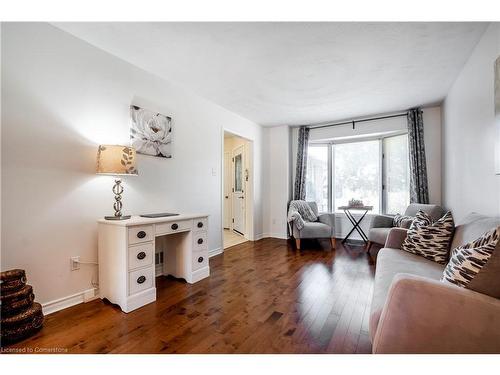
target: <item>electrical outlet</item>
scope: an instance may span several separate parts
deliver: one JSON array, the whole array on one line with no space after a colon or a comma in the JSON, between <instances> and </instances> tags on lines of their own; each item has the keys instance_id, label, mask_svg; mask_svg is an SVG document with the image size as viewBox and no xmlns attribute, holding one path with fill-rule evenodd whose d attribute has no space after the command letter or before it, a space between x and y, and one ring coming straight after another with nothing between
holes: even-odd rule
<instances>
[{"instance_id":1,"label":"electrical outlet","mask_svg":"<svg viewBox=\"0 0 500 375\"><path fill-rule=\"evenodd\" d=\"M79 270L80 268L80 258L79 256L75 256L70 258L71 269L72 271Z\"/></svg>"}]
</instances>

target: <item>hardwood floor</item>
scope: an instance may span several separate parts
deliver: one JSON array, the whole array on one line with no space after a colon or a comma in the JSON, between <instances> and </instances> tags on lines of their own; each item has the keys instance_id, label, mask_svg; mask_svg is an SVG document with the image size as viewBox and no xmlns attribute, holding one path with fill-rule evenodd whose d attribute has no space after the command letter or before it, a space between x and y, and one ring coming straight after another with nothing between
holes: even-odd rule
<instances>
[{"instance_id":1,"label":"hardwood floor","mask_svg":"<svg viewBox=\"0 0 500 375\"><path fill-rule=\"evenodd\" d=\"M371 346L368 334L368 320L374 272L374 259L360 246L343 245L338 240L336 251L330 250L330 242L303 241L301 252L294 249L291 241L275 239L264 239L256 242L248 242L232 247L222 254L210 259L211 277L193 285L166 277L157 278L157 301L127 314L114 305L98 300L75 306L47 316L43 329L36 336L6 348L37 348L73 353L370 353Z\"/></svg>"}]
</instances>

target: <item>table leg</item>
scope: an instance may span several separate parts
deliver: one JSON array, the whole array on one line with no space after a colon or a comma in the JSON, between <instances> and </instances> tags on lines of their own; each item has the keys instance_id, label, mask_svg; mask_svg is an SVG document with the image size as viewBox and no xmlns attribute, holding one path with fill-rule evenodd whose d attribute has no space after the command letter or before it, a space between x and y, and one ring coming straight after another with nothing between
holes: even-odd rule
<instances>
[{"instance_id":1,"label":"table leg","mask_svg":"<svg viewBox=\"0 0 500 375\"><path fill-rule=\"evenodd\" d=\"M357 223L356 228L356 229L360 235L363 239L366 244L368 241L368 239L365 233L360 225L360 224L368 212L369 211L365 211L364 213Z\"/></svg>"},{"instance_id":2,"label":"table leg","mask_svg":"<svg viewBox=\"0 0 500 375\"><path fill-rule=\"evenodd\" d=\"M368 212L368 210L365 210L365 211L359 220L356 220L355 218L349 210L344 210L344 212L346 216L354 227L351 230L347 235L342 241L344 244L353 232L355 229L362 238L365 243L367 243L368 239L361 227L360 224Z\"/></svg>"},{"instance_id":3,"label":"table leg","mask_svg":"<svg viewBox=\"0 0 500 375\"><path fill-rule=\"evenodd\" d=\"M342 243L345 243L355 229L356 225L355 219L354 218L350 212L351 211L345 210L344 211L344 212L346 216L353 226L353 227L350 231L342 241Z\"/></svg>"}]
</instances>

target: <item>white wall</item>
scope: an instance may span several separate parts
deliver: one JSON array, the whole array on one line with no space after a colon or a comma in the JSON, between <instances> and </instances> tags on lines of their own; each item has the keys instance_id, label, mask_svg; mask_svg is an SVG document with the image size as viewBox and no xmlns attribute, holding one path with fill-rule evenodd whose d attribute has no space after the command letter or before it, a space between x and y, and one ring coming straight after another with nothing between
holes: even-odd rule
<instances>
[{"instance_id":1,"label":"white wall","mask_svg":"<svg viewBox=\"0 0 500 375\"><path fill-rule=\"evenodd\" d=\"M500 54L500 27L499 23L492 23L478 43L450 90L444 102L443 109L443 131L442 135L443 149L443 201L445 206L453 211L456 220L460 220L470 212L477 212L490 215L500 215L500 176L495 175L495 136L494 91L494 61Z\"/></svg>"},{"instance_id":2,"label":"white wall","mask_svg":"<svg viewBox=\"0 0 500 375\"><path fill-rule=\"evenodd\" d=\"M287 238L287 204L291 197L290 192L290 129L288 126L278 126L280 127L264 128L264 170L263 170L265 189L263 208L263 221L264 227L263 236L268 237Z\"/></svg>"},{"instance_id":3,"label":"white wall","mask_svg":"<svg viewBox=\"0 0 500 375\"><path fill-rule=\"evenodd\" d=\"M423 108L424 136L424 141L426 153L426 160L428 181L429 197L429 203L442 205L442 155L441 132L442 127L441 120L441 107L437 106L435 107Z\"/></svg>"},{"instance_id":4,"label":"white wall","mask_svg":"<svg viewBox=\"0 0 500 375\"><path fill-rule=\"evenodd\" d=\"M174 116L174 158L170 160L138 155L139 177L125 178L124 212L133 214L164 211L201 212L210 214L209 249L215 250L221 247L221 219L222 127L254 141L254 229L256 234L262 234L261 161L262 127L201 98L195 96L47 24L2 24L2 265L2 270L16 267L26 269L29 281L33 286L38 301L44 303L89 289L95 266L83 264L81 270L70 272L69 257L79 255L84 261L95 261L97 257L97 219L112 212L112 178L94 175L97 145L108 143L127 143L129 138L129 104L134 103Z\"/></svg>"},{"instance_id":5,"label":"white wall","mask_svg":"<svg viewBox=\"0 0 500 375\"><path fill-rule=\"evenodd\" d=\"M2 54L2 43L3 45L2 31L1 22L0 24L0 68L1 70ZM2 231L0 230L0 269L4 269L1 266L2 263L1 256ZM4 90L0 90L0 119L2 118L2 91ZM2 140L1 135L2 134L1 127L2 122L0 121L0 167L1 165L1 144ZM1 212L3 212L2 209L2 200L0 199L0 228L2 228L2 217ZM2 175L0 172L0 196L1 198L2 192ZM2 76L0 73L0 89L2 86ZM1 172L1 167L0 170Z\"/></svg>"}]
</instances>

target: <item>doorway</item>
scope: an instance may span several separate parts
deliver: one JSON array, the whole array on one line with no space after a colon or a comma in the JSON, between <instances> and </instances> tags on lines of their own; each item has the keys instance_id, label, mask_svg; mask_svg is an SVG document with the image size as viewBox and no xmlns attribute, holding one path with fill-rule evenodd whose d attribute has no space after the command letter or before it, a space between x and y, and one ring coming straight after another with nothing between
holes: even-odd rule
<instances>
[{"instance_id":1,"label":"doorway","mask_svg":"<svg viewBox=\"0 0 500 375\"><path fill-rule=\"evenodd\" d=\"M251 194L251 165L249 155L251 151L251 142L243 138L228 132L224 132L223 183L223 249L245 242L249 239L249 227L252 219L251 216L250 198Z\"/></svg>"}]
</instances>

